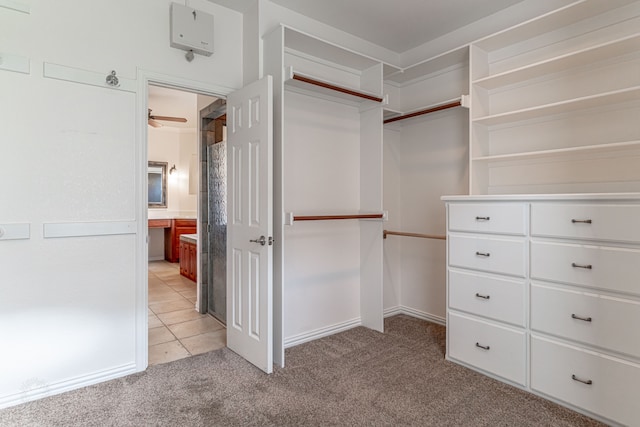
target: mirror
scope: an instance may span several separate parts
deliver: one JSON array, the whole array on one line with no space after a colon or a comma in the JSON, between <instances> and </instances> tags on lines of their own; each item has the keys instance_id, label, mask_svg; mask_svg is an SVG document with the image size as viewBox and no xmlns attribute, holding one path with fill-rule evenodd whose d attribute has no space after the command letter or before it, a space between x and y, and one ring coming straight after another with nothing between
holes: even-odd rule
<instances>
[{"instance_id":1,"label":"mirror","mask_svg":"<svg viewBox=\"0 0 640 427\"><path fill-rule=\"evenodd\" d=\"M148 208L167 208L167 170L168 162L158 162L148 161Z\"/></svg>"}]
</instances>

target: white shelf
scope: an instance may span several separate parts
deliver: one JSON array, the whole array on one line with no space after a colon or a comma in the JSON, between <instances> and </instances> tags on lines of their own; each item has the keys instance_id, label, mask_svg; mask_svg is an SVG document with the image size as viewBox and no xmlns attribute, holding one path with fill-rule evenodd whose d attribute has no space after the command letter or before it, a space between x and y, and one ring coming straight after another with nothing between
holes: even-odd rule
<instances>
[{"instance_id":1,"label":"white shelf","mask_svg":"<svg viewBox=\"0 0 640 427\"><path fill-rule=\"evenodd\" d=\"M384 101L384 97L380 94L376 94L365 92L355 88L349 88L341 85L337 85L331 82L301 73L297 72L291 67L285 68L285 85L291 88L296 88L302 91L315 93L329 99L339 100L359 104L367 102L381 105Z\"/></svg>"},{"instance_id":2,"label":"white shelf","mask_svg":"<svg viewBox=\"0 0 640 427\"><path fill-rule=\"evenodd\" d=\"M549 157L566 156L574 154L587 153L597 154L598 153L607 153L632 149L640 149L640 141L627 141L615 143L601 144L573 147L555 149L516 153L497 155L484 156L472 158L472 161L479 162L507 161L544 158Z\"/></svg>"},{"instance_id":3,"label":"white shelf","mask_svg":"<svg viewBox=\"0 0 640 427\"><path fill-rule=\"evenodd\" d=\"M630 53L634 51L640 50L640 34L635 34L624 38L601 44L543 61L476 80L472 84L489 90L508 85L521 82L571 68L590 64L610 58Z\"/></svg>"},{"instance_id":4,"label":"white shelf","mask_svg":"<svg viewBox=\"0 0 640 427\"><path fill-rule=\"evenodd\" d=\"M531 39L543 34L548 33L553 31L596 16L616 8L621 7L634 2L636 0L580 0L551 12L499 32L474 42L474 45L486 51L493 51Z\"/></svg>"},{"instance_id":5,"label":"white shelf","mask_svg":"<svg viewBox=\"0 0 640 427\"><path fill-rule=\"evenodd\" d=\"M482 117L472 120L472 123L487 125L491 126L516 122L564 113L569 113L581 110L621 103L640 100L640 86L635 86L630 88L558 102L525 109Z\"/></svg>"},{"instance_id":6,"label":"white shelf","mask_svg":"<svg viewBox=\"0 0 640 427\"><path fill-rule=\"evenodd\" d=\"M392 82L398 84L405 84L432 74L454 67L462 67L467 65L468 61L468 45L451 50L442 54L418 63L409 67L398 70L391 74L385 73L384 82Z\"/></svg>"}]
</instances>

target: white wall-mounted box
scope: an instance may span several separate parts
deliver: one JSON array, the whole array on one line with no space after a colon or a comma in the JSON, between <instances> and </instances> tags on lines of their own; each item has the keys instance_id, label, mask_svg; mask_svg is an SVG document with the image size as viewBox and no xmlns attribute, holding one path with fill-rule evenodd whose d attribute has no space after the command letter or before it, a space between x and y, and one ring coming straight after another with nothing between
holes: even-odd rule
<instances>
[{"instance_id":1,"label":"white wall-mounted box","mask_svg":"<svg viewBox=\"0 0 640 427\"><path fill-rule=\"evenodd\" d=\"M207 56L211 56L213 52L214 26L214 16L205 12L175 3L172 3L170 9L171 35L170 46L181 49Z\"/></svg>"}]
</instances>

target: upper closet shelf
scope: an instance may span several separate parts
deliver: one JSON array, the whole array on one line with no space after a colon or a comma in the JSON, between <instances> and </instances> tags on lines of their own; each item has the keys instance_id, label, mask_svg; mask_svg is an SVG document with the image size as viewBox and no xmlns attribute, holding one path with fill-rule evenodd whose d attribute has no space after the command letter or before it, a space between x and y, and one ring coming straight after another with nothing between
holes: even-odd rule
<instances>
[{"instance_id":1,"label":"upper closet shelf","mask_svg":"<svg viewBox=\"0 0 640 427\"><path fill-rule=\"evenodd\" d=\"M559 114L572 112L615 104L640 100L640 86L635 86L631 88L578 98L560 102L529 108L498 114L478 118L473 120L473 123L488 125L494 125L505 124Z\"/></svg>"},{"instance_id":2,"label":"upper closet shelf","mask_svg":"<svg viewBox=\"0 0 640 427\"><path fill-rule=\"evenodd\" d=\"M462 95L461 97L445 101L441 103L426 106L419 109L404 113L392 110L385 110L384 124L390 123L416 117L428 114L435 112L457 107L462 106L468 108L468 95Z\"/></svg>"},{"instance_id":3,"label":"upper closet shelf","mask_svg":"<svg viewBox=\"0 0 640 427\"><path fill-rule=\"evenodd\" d=\"M631 36L600 44L574 52L545 60L487 77L479 79L473 82L474 85L487 89L493 89L562 71L567 69L591 64L596 62L630 53L640 49L640 34L636 34Z\"/></svg>"},{"instance_id":4,"label":"upper closet shelf","mask_svg":"<svg viewBox=\"0 0 640 427\"><path fill-rule=\"evenodd\" d=\"M381 103L385 100L381 95L364 92L359 90L336 85L332 83L294 71L293 67L287 67L285 70L285 84L291 87L296 87L303 90L316 92L334 98L338 98L343 100L363 102L370 101L377 103Z\"/></svg>"},{"instance_id":5,"label":"upper closet shelf","mask_svg":"<svg viewBox=\"0 0 640 427\"><path fill-rule=\"evenodd\" d=\"M598 15L608 11L634 2L636 0L580 0L561 8L499 32L472 43L476 46L486 51L493 51L528 40L543 34L568 26L572 24Z\"/></svg>"}]
</instances>

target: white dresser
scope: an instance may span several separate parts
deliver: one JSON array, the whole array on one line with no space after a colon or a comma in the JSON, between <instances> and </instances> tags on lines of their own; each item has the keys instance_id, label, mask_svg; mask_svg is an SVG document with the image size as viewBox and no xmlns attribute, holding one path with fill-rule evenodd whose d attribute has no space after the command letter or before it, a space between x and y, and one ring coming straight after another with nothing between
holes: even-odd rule
<instances>
[{"instance_id":1,"label":"white dresser","mask_svg":"<svg viewBox=\"0 0 640 427\"><path fill-rule=\"evenodd\" d=\"M448 234L447 337L447 359L542 396L611 424L640 426L640 194L618 194L497 196L457 196L443 197L447 207Z\"/></svg>"}]
</instances>

